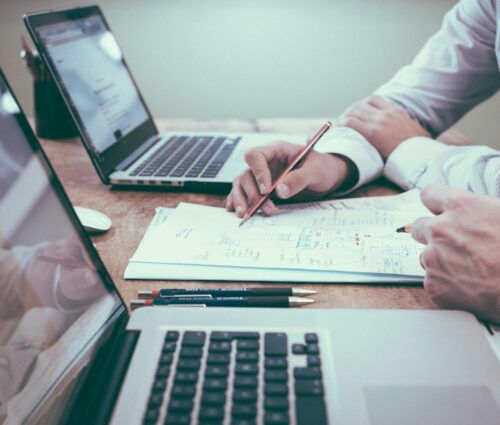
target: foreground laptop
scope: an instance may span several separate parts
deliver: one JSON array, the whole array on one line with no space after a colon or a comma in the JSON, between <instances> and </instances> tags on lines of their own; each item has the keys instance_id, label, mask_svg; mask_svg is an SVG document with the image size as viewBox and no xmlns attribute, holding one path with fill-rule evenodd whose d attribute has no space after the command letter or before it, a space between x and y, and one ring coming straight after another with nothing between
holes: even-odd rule
<instances>
[{"instance_id":1,"label":"foreground laptop","mask_svg":"<svg viewBox=\"0 0 500 425\"><path fill-rule=\"evenodd\" d=\"M349 310L155 307L136 310L129 317L125 305L92 244L79 223L69 201L0 71L0 424L210 424L364 424L385 425L418 424L491 425L500 423L500 363L493 351L488 330L467 313L447 311Z\"/></svg>"},{"instance_id":2,"label":"foreground laptop","mask_svg":"<svg viewBox=\"0 0 500 425\"><path fill-rule=\"evenodd\" d=\"M244 154L250 148L276 140L284 140L297 143L305 143L305 136L293 135L254 133L239 134L201 133L165 133L159 134L152 117L127 66L117 42L98 6L83 7L25 14L25 22L38 50L49 69L76 123L80 136L99 175L104 183L115 185L157 185L197 190L228 191L234 178L245 169Z\"/></svg>"}]
</instances>

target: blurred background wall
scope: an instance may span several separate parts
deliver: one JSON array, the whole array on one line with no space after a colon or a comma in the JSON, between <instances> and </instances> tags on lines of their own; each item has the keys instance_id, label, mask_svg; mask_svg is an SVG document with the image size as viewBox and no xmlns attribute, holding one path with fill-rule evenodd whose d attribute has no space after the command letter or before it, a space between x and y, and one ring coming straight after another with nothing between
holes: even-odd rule
<instances>
[{"instance_id":1,"label":"blurred background wall","mask_svg":"<svg viewBox=\"0 0 500 425\"><path fill-rule=\"evenodd\" d=\"M127 60L151 110L156 117L235 118L336 116L352 102L367 95L391 76L400 67L410 61L428 37L438 29L443 15L455 2L450 0L112 0L100 0L100 4L123 49ZM78 4L78 1L30 0L0 0L0 65L8 76L26 111L32 112L32 93L29 75L19 57L20 35L26 33L21 19L23 12ZM476 142L500 148L500 93L464 117L457 126Z\"/></svg>"}]
</instances>

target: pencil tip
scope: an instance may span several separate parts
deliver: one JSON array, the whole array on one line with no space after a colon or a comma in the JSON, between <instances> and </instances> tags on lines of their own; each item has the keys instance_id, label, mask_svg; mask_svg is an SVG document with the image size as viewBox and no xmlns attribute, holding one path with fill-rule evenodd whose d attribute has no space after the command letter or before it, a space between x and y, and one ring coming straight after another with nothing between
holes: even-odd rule
<instances>
[{"instance_id":1,"label":"pencil tip","mask_svg":"<svg viewBox=\"0 0 500 425\"><path fill-rule=\"evenodd\" d=\"M403 226L404 227L397 228L396 231L398 233L404 233L405 231L405 227Z\"/></svg>"},{"instance_id":2,"label":"pencil tip","mask_svg":"<svg viewBox=\"0 0 500 425\"><path fill-rule=\"evenodd\" d=\"M293 296L289 298L289 305L292 306L299 306L307 304L314 303L315 301L314 299L301 297L299 297Z\"/></svg>"}]
</instances>

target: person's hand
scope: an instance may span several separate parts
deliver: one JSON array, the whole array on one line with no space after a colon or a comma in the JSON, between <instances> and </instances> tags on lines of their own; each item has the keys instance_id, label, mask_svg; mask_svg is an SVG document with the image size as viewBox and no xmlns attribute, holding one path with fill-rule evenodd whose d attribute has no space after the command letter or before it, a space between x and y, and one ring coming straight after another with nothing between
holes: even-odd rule
<instances>
[{"instance_id":1,"label":"person's hand","mask_svg":"<svg viewBox=\"0 0 500 425\"><path fill-rule=\"evenodd\" d=\"M488 196L476 196L467 191L449 187L443 184L435 183L425 187L421 193L422 202L437 216L418 219L412 227L412 235L418 241L427 245L421 256L421 263L426 271L424 286L431 299L441 307L466 310L474 314L479 318L500 324L500 199Z\"/></svg>"},{"instance_id":2,"label":"person's hand","mask_svg":"<svg viewBox=\"0 0 500 425\"><path fill-rule=\"evenodd\" d=\"M226 200L226 207L228 211L234 211L241 218L257 199L269 190L273 182L286 167L304 147L303 145L281 142L277 142L253 149L246 153L245 160L249 166L247 170L234 179L232 189ZM348 177L354 175L351 168L355 168L351 161L335 155L320 153L313 150L307 155L305 159L278 184L275 191L278 198L284 199L295 198L299 196L303 199L316 199L338 187L345 182ZM276 208L272 200L267 200L262 207L264 214L271 215L275 212Z\"/></svg>"},{"instance_id":3,"label":"person's hand","mask_svg":"<svg viewBox=\"0 0 500 425\"><path fill-rule=\"evenodd\" d=\"M364 136L379 152L384 159L387 159L397 146L407 139L418 136L430 137L430 134L418 123L412 119L401 109L393 105L379 96L372 96L354 104L343 113L337 122L338 125L352 128Z\"/></svg>"}]
</instances>

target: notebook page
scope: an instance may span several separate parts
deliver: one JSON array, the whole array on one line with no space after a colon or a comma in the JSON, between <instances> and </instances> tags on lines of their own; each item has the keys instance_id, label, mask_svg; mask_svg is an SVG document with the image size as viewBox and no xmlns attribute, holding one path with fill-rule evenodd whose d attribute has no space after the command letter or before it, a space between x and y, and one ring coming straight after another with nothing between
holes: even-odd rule
<instances>
[{"instance_id":1,"label":"notebook page","mask_svg":"<svg viewBox=\"0 0 500 425\"><path fill-rule=\"evenodd\" d=\"M272 218L256 217L244 226L238 227L240 219L220 208L188 204L181 204L148 240L147 244L141 245L134 256L132 261L178 264L192 264L225 266L319 270L398 274L423 276L418 257L422 248L408 235L394 233L395 226L410 222L422 214L416 211L367 211L308 209L296 209L284 211Z\"/></svg>"}]
</instances>

